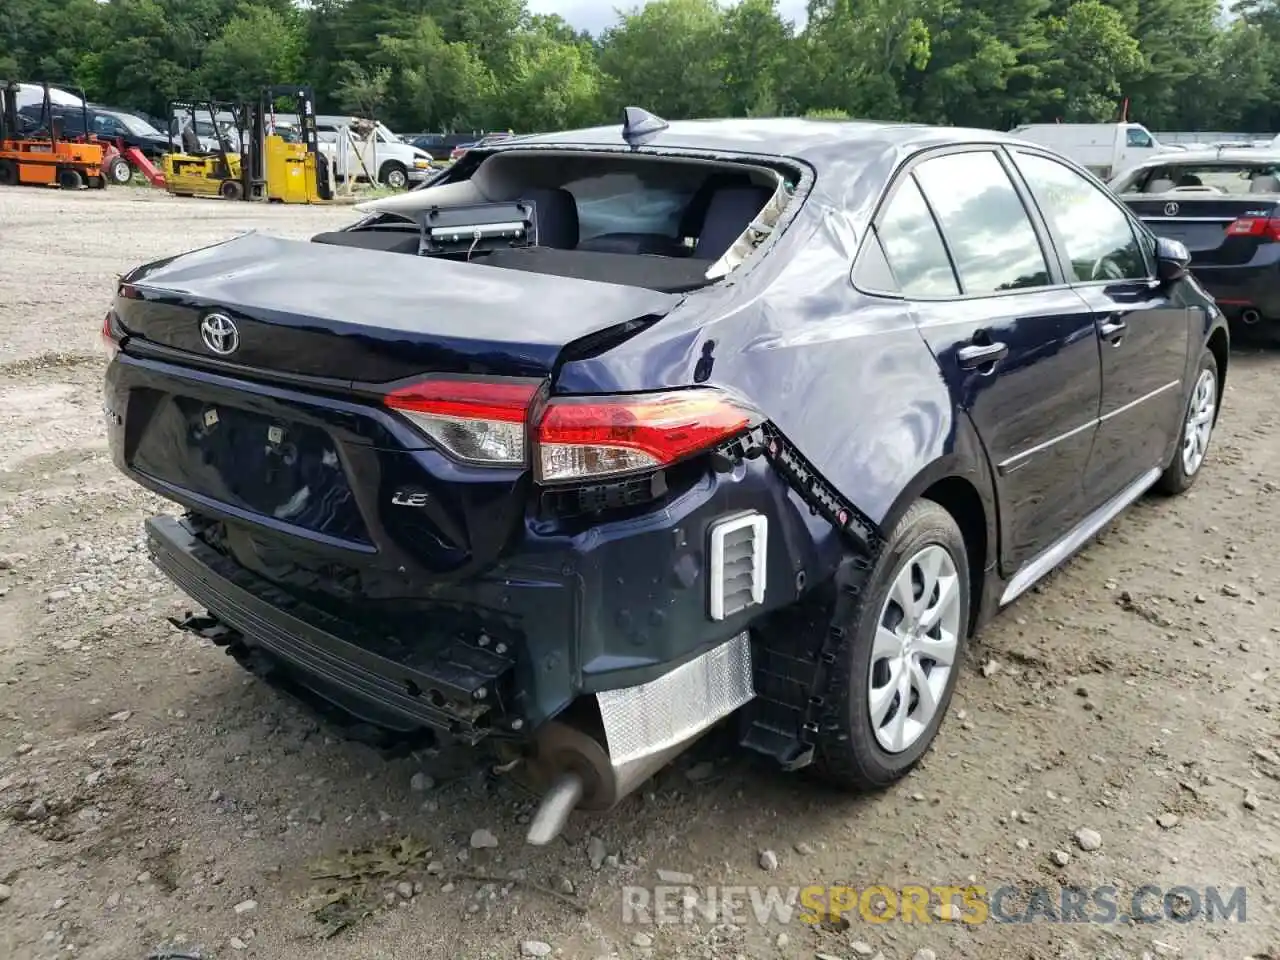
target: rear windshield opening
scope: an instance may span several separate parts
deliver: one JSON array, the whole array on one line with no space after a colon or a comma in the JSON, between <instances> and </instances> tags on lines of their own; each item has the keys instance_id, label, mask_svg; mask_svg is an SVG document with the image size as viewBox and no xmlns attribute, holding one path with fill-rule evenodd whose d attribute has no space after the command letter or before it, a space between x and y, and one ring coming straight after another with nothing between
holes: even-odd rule
<instances>
[{"instance_id":1,"label":"rear windshield opening","mask_svg":"<svg viewBox=\"0 0 1280 960\"><path fill-rule=\"evenodd\" d=\"M370 204L371 216L348 230L318 235L317 242L359 246L393 252L466 260L473 263L677 292L712 284L737 269L771 233L793 196L798 177L761 165L575 151L507 151L486 157L468 178L438 184Z\"/></svg>"},{"instance_id":2,"label":"rear windshield opening","mask_svg":"<svg viewBox=\"0 0 1280 960\"><path fill-rule=\"evenodd\" d=\"M1172 163L1140 170L1121 178L1114 186L1115 192L1152 194L1181 193L1236 196L1254 194L1280 194L1280 164L1273 163L1212 162L1208 163Z\"/></svg>"}]
</instances>

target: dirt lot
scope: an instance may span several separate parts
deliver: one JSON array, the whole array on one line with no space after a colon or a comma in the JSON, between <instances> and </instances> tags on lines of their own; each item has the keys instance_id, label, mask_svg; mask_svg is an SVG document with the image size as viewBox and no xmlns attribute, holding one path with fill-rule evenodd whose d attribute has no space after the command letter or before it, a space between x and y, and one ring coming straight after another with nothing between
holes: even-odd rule
<instances>
[{"instance_id":1,"label":"dirt lot","mask_svg":"<svg viewBox=\"0 0 1280 960\"><path fill-rule=\"evenodd\" d=\"M1006 612L973 649L948 722L923 768L897 788L875 798L840 797L736 754L727 740L710 739L609 816L577 816L562 843L536 850L521 842L532 799L507 779L415 757L388 762L367 748L338 739L213 649L176 632L164 620L187 606L151 569L138 539L143 517L168 507L115 475L100 428L98 330L116 275L132 265L254 228L300 237L350 220L350 212L175 200L131 189L76 195L12 188L0 192L0 957L124 960L149 956L312 958L708 957L963 958L1273 957L1280 954L1280 687L1280 581L1280 354L1235 353L1221 426L1202 482L1183 500L1142 502L1069 566ZM657 884L657 870L687 873L693 885L960 884L1117 887L1121 914L1138 887L1247 888L1247 922L1035 923L868 923L856 913L849 929L724 917L654 927L623 923L623 886ZM1101 848L1085 852L1074 836L1083 827L1100 834ZM347 898L335 906L313 897L328 890ZM762 850L776 855L776 871L762 869Z\"/></svg>"}]
</instances>

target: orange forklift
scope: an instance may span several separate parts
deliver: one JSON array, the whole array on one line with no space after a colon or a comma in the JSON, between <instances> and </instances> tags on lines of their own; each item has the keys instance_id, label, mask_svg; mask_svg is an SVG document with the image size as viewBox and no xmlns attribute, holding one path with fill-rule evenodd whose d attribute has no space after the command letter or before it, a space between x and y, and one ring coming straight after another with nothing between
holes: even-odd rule
<instances>
[{"instance_id":1,"label":"orange forklift","mask_svg":"<svg viewBox=\"0 0 1280 960\"><path fill-rule=\"evenodd\" d=\"M0 85L0 185L26 184L52 186L73 190L88 187L98 189L105 187L106 179L103 173L104 145L87 136L71 139L63 137L63 119L60 112L75 107L59 107L56 114L47 82L43 84L44 92L40 123L25 133L21 127L18 110L18 83L9 80ZM88 130L87 110L82 92L80 109L86 119L81 129Z\"/></svg>"}]
</instances>

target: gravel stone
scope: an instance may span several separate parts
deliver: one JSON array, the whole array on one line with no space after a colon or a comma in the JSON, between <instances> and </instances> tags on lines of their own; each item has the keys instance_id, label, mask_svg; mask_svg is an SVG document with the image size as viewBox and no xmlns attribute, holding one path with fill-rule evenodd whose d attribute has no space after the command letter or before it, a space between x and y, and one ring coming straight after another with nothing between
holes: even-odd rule
<instances>
[{"instance_id":1,"label":"gravel stone","mask_svg":"<svg viewBox=\"0 0 1280 960\"><path fill-rule=\"evenodd\" d=\"M1050 859L1057 867L1066 867L1070 861L1070 853L1060 850L1053 850L1050 855Z\"/></svg>"},{"instance_id":2,"label":"gravel stone","mask_svg":"<svg viewBox=\"0 0 1280 960\"><path fill-rule=\"evenodd\" d=\"M233 909L236 915L243 915L257 910L258 904L256 900L248 899L236 904Z\"/></svg>"},{"instance_id":3,"label":"gravel stone","mask_svg":"<svg viewBox=\"0 0 1280 960\"><path fill-rule=\"evenodd\" d=\"M633 946L643 949L651 947L653 942L652 936L643 932L638 932L633 937L631 942Z\"/></svg>"},{"instance_id":4,"label":"gravel stone","mask_svg":"<svg viewBox=\"0 0 1280 960\"><path fill-rule=\"evenodd\" d=\"M1157 824L1163 829L1171 829L1179 823L1179 817L1172 813L1165 813L1156 817Z\"/></svg>"},{"instance_id":5,"label":"gravel stone","mask_svg":"<svg viewBox=\"0 0 1280 960\"><path fill-rule=\"evenodd\" d=\"M872 945L863 941L855 941L850 942L850 948L856 955L866 957L872 956L875 951Z\"/></svg>"},{"instance_id":6,"label":"gravel stone","mask_svg":"<svg viewBox=\"0 0 1280 960\"><path fill-rule=\"evenodd\" d=\"M1249 791L1245 796L1243 802L1243 806L1248 810L1253 811L1258 809L1260 803L1258 795Z\"/></svg>"},{"instance_id":7,"label":"gravel stone","mask_svg":"<svg viewBox=\"0 0 1280 960\"><path fill-rule=\"evenodd\" d=\"M1093 852L1098 850L1102 845L1102 837L1098 832L1090 828L1080 828L1075 833L1074 838L1080 849L1086 852Z\"/></svg>"},{"instance_id":8,"label":"gravel stone","mask_svg":"<svg viewBox=\"0 0 1280 960\"><path fill-rule=\"evenodd\" d=\"M913 955L912 960L937 960L937 955L932 949L922 948Z\"/></svg>"},{"instance_id":9,"label":"gravel stone","mask_svg":"<svg viewBox=\"0 0 1280 960\"><path fill-rule=\"evenodd\" d=\"M689 885L694 882L694 878L691 874L682 872L662 869L656 871L659 880L664 884L681 885Z\"/></svg>"},{"instance_id":10,"label":"gravel stone","mask_svg":"<svg viewBox=\"0 0 1280 960\"><path fill-rule=\"evenodd\" d=\"M411 777L410 784L411 791L422 793L429 791L433 788L435 784L433 778L423 772L417 772Z\"/></svg>"},{"instance_id":11,"label":"gravel stone","mask_svg":"<svg viewBox=\"0 0 1280 960\"><path fill-rule=\"evenodd\" d=\"M597 836L593 836L589 838L587 845L587 852L590 865L593 870L599 870L608 854L603 840Z\"/></svg>"},{"instance_id":12,"label":"gravel stone","mask_svg":"<svg viewBox=\"0 0 1280 960\"><path fill-rule=\"evenodd\" d=\"M402 881L396 885L396 892L403 898L407 900L412 898L414 894L413 884L406 881Z\"/></svg>"},{"instance_id":13,"label":"gravel stone","mask_svg":"<svg viewBox=\"0 0 1280 960\"><path fill-rule=\"evenodd\" d=\"M768 872L774 872L778 870L779 866L779 860L776 853L772 850L767 849L760 852L758 860L760 868Z\"/></svg>"},{"instance_id":14,"label":"gravel stone","mask_svg":"<svg viewBox=\"0 0 1280 960\"><path fill-rule=\"evenodd\" d=\"M10 899L12 895L12 889L9 885L0 883L0 904Z\"/></svg>"},{"instance_id":15,"label":"gravel stone","mask_svg":"<svg viewBox=\"0 0 1280 960\"><path fill-rule=\"evenodd\" d=\"M472 849L484 849L497 847L499 842L496 836L488 829L483 828L475 830L471 835L470 840L470 845Z\"/></svg>"},{"instance_id":16,"label":"gravel stone","mask_svg":"<svg viewBox=\"0 0 1280 960\"><path fill-rule=\"evenodd\" d=\"M521 955L527 957L548 957L552 952L552 946L544 941L528 940L521 943Z\"/></svg>"}]
</instances>

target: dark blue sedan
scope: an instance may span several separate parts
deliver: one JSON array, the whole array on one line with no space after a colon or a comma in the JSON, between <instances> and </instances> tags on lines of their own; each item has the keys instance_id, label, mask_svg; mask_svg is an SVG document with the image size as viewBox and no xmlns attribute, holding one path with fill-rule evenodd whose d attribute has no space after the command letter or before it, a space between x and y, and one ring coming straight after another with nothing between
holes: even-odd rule
<instances>
[{"instance_id":1,"label":"dark blue sedan","mask_svg":"<svg viewBox=\"0 0 1280 960\"><path fill-rule=\"evenodd\" d=\"M302 243L253 234L138 268L123 278L106 322L108 435L119 469L187 510L146 524L154 562L202 608L177 622L358 733L388 746L446 743L501 746L546 793L529 839L546 843L575 806L609 807L717 722L736 713L743 745L855 789L884 787L907 773L928 749L948 708L969 637L1149 490L1180 494L1199 476L1217 417L1229 356L1225 319L1189 273L1186 247L1154 235L1094 178L1056 155L997 133L898 125L760 119L669 123L633 107L622 124L479 146L421 189L365 204L360 222Z\"/></svg>"}]
</instances>

